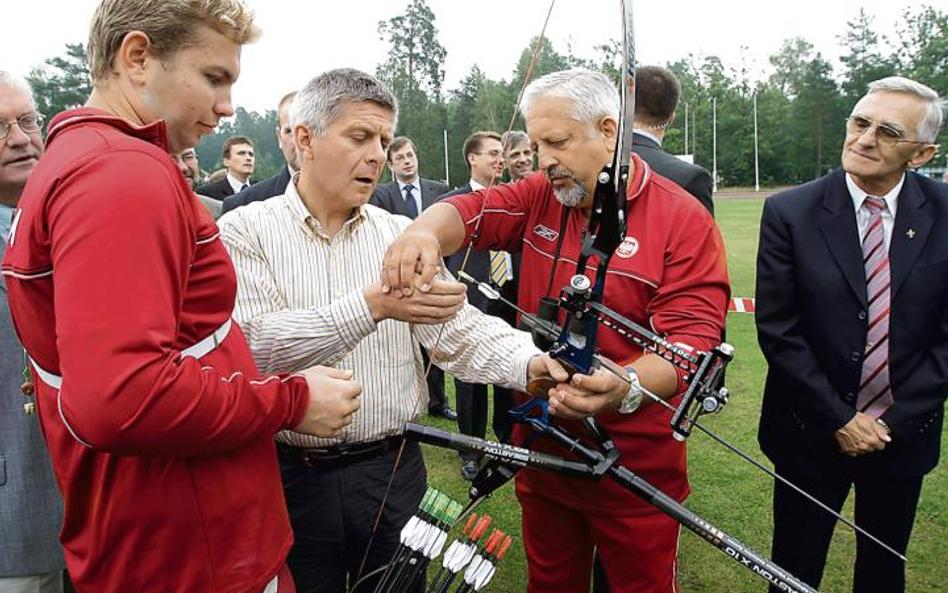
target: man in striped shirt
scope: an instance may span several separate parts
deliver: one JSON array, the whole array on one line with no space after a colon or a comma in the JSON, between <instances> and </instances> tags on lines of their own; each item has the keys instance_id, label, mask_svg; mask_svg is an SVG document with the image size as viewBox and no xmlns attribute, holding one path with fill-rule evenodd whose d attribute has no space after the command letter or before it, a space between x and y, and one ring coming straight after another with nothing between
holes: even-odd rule
<instances>
[{"instance_id":1,"label":"man in striped shirt","mask_svg":"<svg viewBox=\"0 0 948 593\"><path fill-rule=\"evenodd\" d=\"M341 592L389 560L398 542L398 533L416 508L425 490L425 466L417 443L401 444L402 425L420 416L426 405L426 384L420 346L427 348L435 364L463 379L523 389L528 378L550 373L548 358L539 354L527 335L475 310L464 302L465 287L441 272L427 293L416 291L411 295L383 293L377 274L387 247L411 221L367 204L382 170L397 117L396 98L373 77L351 69L329 71L313 79L297 95L291 117L301 168L282 196L237 209L221 218L222 236L237 269L239 287L235 315L246 332L253 356L261 369L292 371L318 362L352 371L363 387L361 410L338 438L319 439L287 431L279 435L284 487L296 541L288 561L300 592Z\"/></svg>"}]
</instances>

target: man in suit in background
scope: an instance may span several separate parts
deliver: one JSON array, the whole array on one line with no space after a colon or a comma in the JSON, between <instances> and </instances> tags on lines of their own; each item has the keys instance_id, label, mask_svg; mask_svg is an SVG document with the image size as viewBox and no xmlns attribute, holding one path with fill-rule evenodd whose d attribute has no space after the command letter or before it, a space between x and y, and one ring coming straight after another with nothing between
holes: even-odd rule
<instances>
[{"instance_id":1,"label":"man in suit in background","mask_svg":"<svg viewBox=\"0 0 948 593\"><path fill-rule=\"evenodd\" d=\"M655 66L643 66L636 69L633 151L649 164L655 172L673 181L698 199L713 216L712 185L711 175L706 169L682 160L664 151L662 145L666 129L673 123L681 91L680 83L674 74L668 69Z\"/></svg>"},{"instance_id":2,"label":"man in suit in background","mask_svg":"<svg viewBox=\"0 0 948 593\"><path fill-rule=\"evenodd\" d=\"M254 148L252 140L244 136L231 136L224 141L222 149L223 165L227 172L224 178L197 188L196 193L210 197L220 201L249 187L253 182L251 178L253 173L255 162Z\"/></svg>"},{"instance_id":3,"label":"man in suit in background","mask_svg":"<svg viewBox=\"0 0 948 593\"><path fill-rule=\"evenodd\" d=\"M504 148L504 164L512 184L519 181L534 173L534 155L529 136L523 130L509 130L500 137ZM518 288L521 254L498 251L490 251L489 256L491 267L491 281L499 291L502 297L511 303L517 303ZM509 442L513 432L513 420L509 415L509 411L514 405L514 395L512 391L495 385L493 389L493 400L494 404L492 425L498 441ZM513 307L498 300L487 302L487 312L506 321L512 326L517 327L517 312Z\"/></svg>"},{"instance_id":4,"label":"man in suit in background","mask_svg":"<svg viewBox=\"0 0 948 593\"><path fill-rule=\"evenodd\" d=\"M838 511L855 485L855 522L904 555L908 544L923 478L938 462L944 402L948 388L948 188L908 170L931 161L943 115L939 96L930 88L899 76L873 82L847 121L841 168L820 179L770 197L763 208L757 264L757 327L760 345L769 365L758 437L762 448L779 473ZM836 519L778 482L774 492L773 560L811 586L819 587ZM858 536L853 591L899 593L905 589L904 563L865 537Z\"/></svg>"},{"instance_id":5,"label":"man in suit in background","mask_svg":"<svg viewBox=\"0 0 948 593\"><path fill-rule=\"evenodd\" d=\"M449 191L449 187L441 182L419 178L417 149L411 139L401 136L394 138L388 149L388 158L387 163L396 181L378 185L369 202L394 214L406 215L413 220L419 213L438 201L439 197ZM410 193L412 200L408 199L408 187L411 187Z\"/></svg>"},{"instance_id":6,"label":"man in suit in background","mask_svg":"<svg viewBox=\"0 0 948 593\"><path fill-rule=\"evenodd\" d=\"M297 168L297 158L292 127L290 123L290 110L297 91L293 91L287 94L280 100L277 111L278 117L278 125L275 130L279 146L287 164L278 173L271 177L256 183L234 195L224 199L223 208L223 213L252 202L259 201L283 194Z\"/></svg>"},{"instance_id":7,"label":"man in suit in background","mask_svg":"<svg viewBox=\"0 0 948 593\"><path fill-rule=\"evenodd\" d=\"M468 183L441 197L446 198L494 186L500 182L504 166L502 137L494 132L480 131L472 134L464 141L463 154L471 176ZM488 406L488 385L468 383L455 379L455 386L460 433L483 438L486 433ZM464 271L479 281L492 281L490 253L471 249L459 251L448 258L448 268L455 276L464 264ZM461 476L468 480L473 480L479 470L480 456L475 453L461 452ZM469 303L482 311L489 312L490 301L476 287L468 285L467 296ZM495 432L504 432L503 428L496 424L499 416L495 415ZM507 419L501 414L501 421Z\"/></svg>"},{"instance_id":8,"label":"man in suit in background","mask_svg":"<svg viewBox=\"0 0 948 593\"><path fill-rule=\"evenodd\" d=\"M391 213L405 215L412 219L416 218L419 213L438 201L439 197L449 191L449 187L437 181L419 178L417 149L409 137L400 136L393 139L388 148L387 157L387 164L397 181L377 186L369 202ZM450 406L445 394L445 380L443 370L431 364L427 351L422 347L423 360L427 373L426 377L429 395L428 414L453 421L457 421L458 415Z\"/></svg>"},{"instance_id":9,"label":"man in suit in background","mask_svg":"<svg viewBox=\"0 0 948 593\"><path fill-rule=\"evenodd\" d=\"M49 459L31 399L24 399L24 395L32 396L32 390L24 386L22 392L24 355L10 320L5 283L0 283L0 426L0 532L4 543L0 548L0 591L7 593L62 593L64 559L58 536L63 514L61 497L55 483ZM5 249L15 209L28 178L43 152L42 119L37 113L30 86L22 79L0 70L0 233L4 242L0 245L0 257Z\"/></svg>"}]
</instances>

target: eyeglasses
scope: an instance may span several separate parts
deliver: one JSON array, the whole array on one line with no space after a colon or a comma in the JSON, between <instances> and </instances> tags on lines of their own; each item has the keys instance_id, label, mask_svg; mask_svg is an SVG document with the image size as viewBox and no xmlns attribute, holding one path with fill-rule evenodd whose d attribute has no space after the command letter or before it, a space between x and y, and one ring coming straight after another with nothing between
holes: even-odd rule
<instances>
[{"instance_id":1,"label":"eyeglasses","mask_svg":"<svg viewBox=\"0 0 948 593\"><path fill-rule=\"evenodd\" d=\"M7 120L0 120L0 141L6 138L12 130L13 124L17 124L23 133L30 134L40 132L44 122L42 115L35 113L29 113L19 116L18 118Z\"/></svg>"},{"instance_id":2,"label":"eyeglasses","mask_svg":"<svg viewBox=\"0 0 948 593\"><path fill-rule=\"evenodd\" d=\"M498 158L502 157L502 150L495 150L476 152L473 154L481 155L485 154L492 158Z\"/></svg>"},{"instance_id":3,"label":"eyeglasses","mask_svg":"<svg viewBox=\"0 0 948 593\"><path fill-rule=\"evenodd\" d=\"M902 143L928 144L927 142L905 139L905 133L902 131L892 126L875 122L868 118L861 116L850 116L847 120L847 133L861 136L869 131L874 129L876 138L878 141L889 146L893 146Z\"/></svg>"}]
</instances>

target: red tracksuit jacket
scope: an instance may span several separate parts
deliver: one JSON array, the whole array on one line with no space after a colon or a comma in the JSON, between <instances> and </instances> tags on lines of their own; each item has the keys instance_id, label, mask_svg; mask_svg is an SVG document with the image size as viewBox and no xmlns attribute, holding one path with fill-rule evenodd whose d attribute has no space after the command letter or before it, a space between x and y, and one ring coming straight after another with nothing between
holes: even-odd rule
<instances>
[{"instance_id":1,"label":"red tracksuit jacket","mask_svg":"<svg viewBox=\"0 0 948 593\"><path fill-rule=\"evenodd\" d=\"M610 261L603 304L674 342L700 350L707 350L720 342L730 292L723 241L710 215L694 198L672 182L652 172L644 161L632 154L635 171L628 185L628 223L626 237ZM470 240L478 218L482 216L475 248L522 252L517 304L527 312L535 313L555 271L550 296L556 297L575 272L586 221L576 208L569 212L560 256L554 266L553 258L559 236L564 207L557 201L544 174L537 173L520 182L496 187L447 200L460 211L467 228L466 244ZM596 417L623 453L621 463L680 501L689 493L684 444L672 439L670 412L655 404L629 417L611 412ZM655 510L610 480L592 483L527 469L518 474L517 489L524 493L550 497L565 505L594 512L649 513ZM643 352L609 328L599 327L598 350L611 359L627 365ZM562 456L565 452L554 445L544 446L540 440L537 447ZM595 266L586 268L588 277L595 279ZM574 424L572 433L582 435L582 428ZM519 437L526 430L518 424Z\"/></svg>"},{"instance_id":2,"label":"red tracksuit jacket","mask_svg":"<svg viewBox=\"0 0 948 593\"><path fill-rule=\"evenodd\" d=\"M217 229L169 157L164 122L139 128L98 110L85 108L59 114L50 124L47 152L33 173L19 204L3 264L12 316L22 344L39 367L63 378L60 391L35 376L39 416L66 507L61 537L71 577L79 590L97 593L258 593L281 567L292 541L273 442L273 434L300 421L309 399L305 379L297 376L272 376L259 379L250 352L236 323L214 350L199 359L180 355L229 320L236 295L236 277Z\"/></svg>"}]
</instances>

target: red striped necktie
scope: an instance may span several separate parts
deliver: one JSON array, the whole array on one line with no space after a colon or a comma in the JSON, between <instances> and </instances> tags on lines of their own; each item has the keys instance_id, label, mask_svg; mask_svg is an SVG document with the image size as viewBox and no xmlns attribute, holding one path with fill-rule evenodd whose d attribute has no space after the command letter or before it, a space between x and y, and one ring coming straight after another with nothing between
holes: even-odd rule
<instances>
[{"instance_id":1,"label":"red striped necktie","mask_svg":"<svg viewBox=\"0 0 948 593\"><path fill-rule=\"evenodd\" d=\"M862 242L867 287L869 322L865 355L863 362L860 385L857 401L857 409L875 418L880 417L893 402L889 373L889 328L891 285L889 258L884 239L882 213L886 206L884 199L868 196L862 205L870 212L869 225Z\"/></svg>"}]
</instances>

